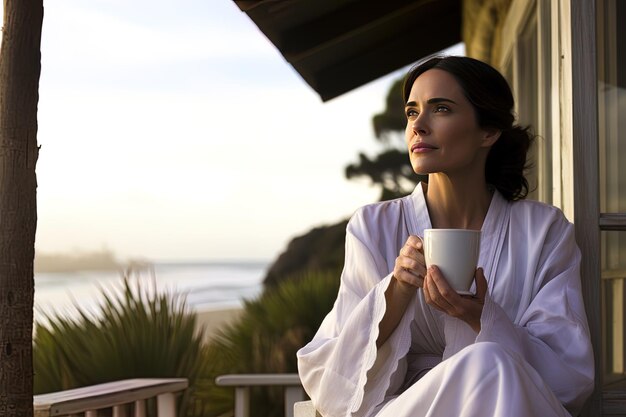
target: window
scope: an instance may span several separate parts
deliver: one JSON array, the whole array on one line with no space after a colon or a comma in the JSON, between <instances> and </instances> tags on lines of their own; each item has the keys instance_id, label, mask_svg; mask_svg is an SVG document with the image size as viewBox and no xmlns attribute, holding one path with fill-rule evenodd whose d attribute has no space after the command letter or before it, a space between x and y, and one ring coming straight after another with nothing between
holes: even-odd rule
<instances>
[{"instance_id":1,"label":"window","mask_svg":"<svg viewBox=\"0 0 626 417\"><path fill-rule=\"evenodd\" d=\"M550 3L545 0L538 0L534 2L514 2L509 13L509 21L504 27L502 50L500 68L512 87L517 107L518 121L519 125L531 125L538 137L529 153L530 169L527 173L530 189L529 198L535 199L548 203L553 202L552 175L551 87L550 32Z\"/></svg>"},{"instance_id":2,"label":"window","mask_svg":"<svg viewBox=\"0 0 626 417\"><path fill-rule=\"evenodd\" d=\"M602 9L599 14L598 35L599 66L598 71L599 80L598 85L599 128L600 148L600 180L601 184L600 193L600 211L609 213L626 212L626 50L626 28L624 24L626 20L626 5L623 1L605 0L598 3Z\"/></svg>"},{"instance_id":3,"label":"window","mask_svg":"<svg viewBox=\"0 0 626 417\"><path fill-rule=\"evenodd\" d=\"M624 344L625 331L626 259L626 233L622 231L626 224L626 27L626 2L617 0L599 0L597 4L598 80L598 120L601 229L601 262L602 323L604 382L609 383L626 378L626 352Z\"/></svg>"},{"instance_id":4,"label":"window","mask_svg":"<svg viewBox=\"0 0 626 417\"><path fill-rule=\"evenodd\" d=\"M604 311L602 319L604 340L604 354L605 382L610 383L618 379L622 379L625 371L626 352L624 348L625 326L624 316L626 312L624 304L626 291L625 281L626 277L626 252L623 245L626 240L626 233L617 231L602 231L601 236L601 243L602 247L601 254L602 302L604 306Z\"/></svg>"}]
</instances>

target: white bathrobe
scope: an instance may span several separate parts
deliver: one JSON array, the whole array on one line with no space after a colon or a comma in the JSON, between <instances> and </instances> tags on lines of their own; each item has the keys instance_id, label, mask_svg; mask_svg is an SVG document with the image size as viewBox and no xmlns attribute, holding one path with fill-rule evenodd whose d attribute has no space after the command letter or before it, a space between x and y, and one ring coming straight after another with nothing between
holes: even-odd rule
<instances>
[{"instance_id":1,"label":"white bathrobe","mask_svg":"<svg viewBox=\"0 0 626 417\"><path fill-rule=\"evenodd\" d=\"M420 288L394 332L379 350L376 346L378 327L386 308L384 293L391 280L396 257L409 235L423 236L424 229L431 227L422 187L418 185L409 197L364 206L354 214L347 227L345 261L338 298L313 339L298 352L299 375L317 410L325 417L364 416L412 417L491 416L567 416L576 414L593 389L594 375L593 355L581 292L579 264L581 255L575 243L573 227L557 208L533 201L507 202L496 190L483 224L479 265L484 268L489 287L481 318L481 331L477 333L461 320L453 318L427 305Z\"/></svg>"}]
</instances>

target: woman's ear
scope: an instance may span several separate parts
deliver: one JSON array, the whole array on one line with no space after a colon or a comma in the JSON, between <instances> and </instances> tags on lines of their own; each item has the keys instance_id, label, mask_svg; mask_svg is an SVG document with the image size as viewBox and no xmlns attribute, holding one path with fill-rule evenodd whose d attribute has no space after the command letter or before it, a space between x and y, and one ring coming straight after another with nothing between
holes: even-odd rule
<instances>
[{"instance_id":1,"label":"woman's ear","mask_svg":"<svg viewBox=\"0 0 626 417\"><path fill-rule=\"evenodd\" d=\"M481 147L490 147L494 145L499 138L502 132L498 129L494 128L486 128L488 129L484 129L484 134L483 139L481 145Z\"/></svg>"}]
</instances>

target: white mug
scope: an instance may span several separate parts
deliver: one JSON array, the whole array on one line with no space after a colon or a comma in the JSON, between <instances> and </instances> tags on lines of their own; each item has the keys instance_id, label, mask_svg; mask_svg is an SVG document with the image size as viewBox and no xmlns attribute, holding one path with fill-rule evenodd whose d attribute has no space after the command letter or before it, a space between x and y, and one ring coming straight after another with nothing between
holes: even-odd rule
<instances>
[{"instance_id":1,"label":"white mug","mask_svg":"<svg viewBox=\"0 0 626 417\"><path fill-rule=\"evenodd\" d=\"M477 230L459 229L424 229L424 251L426 266L436 265L440 270L451 287L459 294L471 295L470 289L477 266L480 250L480 242L481 232Z\"/></svg>"}]
</instances>

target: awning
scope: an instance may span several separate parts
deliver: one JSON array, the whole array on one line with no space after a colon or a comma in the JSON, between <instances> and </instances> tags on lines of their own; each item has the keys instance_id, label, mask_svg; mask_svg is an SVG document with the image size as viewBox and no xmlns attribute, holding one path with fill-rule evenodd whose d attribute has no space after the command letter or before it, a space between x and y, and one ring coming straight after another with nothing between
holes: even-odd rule
<instances>
[{"instance_id":1,"label":"awning","mask_svg":"<svg viewBox=\"0 0 626 417\"><path fill-rule=\"evenodd\" d=\"M301 76L320 96L323 101L329 100L429 55L461 42L461 0L234 0L238 7L247 14Z\"/></svg>"}]
</instances>

